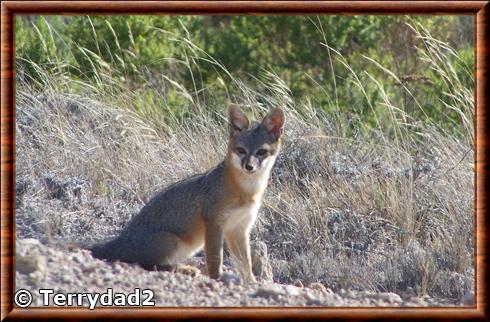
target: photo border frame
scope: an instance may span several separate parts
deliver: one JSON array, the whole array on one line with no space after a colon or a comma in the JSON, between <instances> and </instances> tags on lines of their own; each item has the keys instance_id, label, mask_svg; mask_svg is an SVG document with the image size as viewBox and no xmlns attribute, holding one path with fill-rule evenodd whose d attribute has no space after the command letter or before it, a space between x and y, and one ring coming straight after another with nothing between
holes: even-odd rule
<instances>
[{"instance_id":1,"label":"photo border frame","mask_svg":"<svg viewBox=\"0 0 490 322\"><path fill-rule=\"evenodd\" d=\"M488 244L489 240L487 192L489 165L488 155L489 143L487 133L488 125L488 71L489 49L488 43L489 29L489 1L249 1L2 1L1 6L1 202L1 319L87 319L100 318L183 319L198 318L309 319L362 319L366 318L431 319L443 318L447 320L466 319L489 320L488 296ZM13 306L13 296L15 289L15 57L15 16L20 15L127 15L131 14L160 15L318 15L326 14L361 15L371 14L384 15L418 14L429 15L475 15L475 73L476 77L475 98L475 208L475 305L467 307L265 307L206 307L104 308L100 307L93 310L84 307L76 308L59 308L47 307L19 308Z\"/></svg>"}]
</instances>

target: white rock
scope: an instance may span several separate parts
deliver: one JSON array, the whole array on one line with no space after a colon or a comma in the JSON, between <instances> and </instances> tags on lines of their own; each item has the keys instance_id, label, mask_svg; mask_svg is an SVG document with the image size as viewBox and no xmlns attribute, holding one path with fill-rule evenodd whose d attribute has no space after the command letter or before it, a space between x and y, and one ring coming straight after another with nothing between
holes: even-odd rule
<instances>
[{"instance_id":1,"label":"white rock","mask_svg":"<svg viewBox=\"0 0 490 322\"><path fill-rule=\"evenodd\" d=\"M257 291L251 296L257 297L270 298L274 298L276 299L285 294L285 291L282 289L276 284L265 284L261 286L257 289Z\"/></svg>"},{"instance_id":2,"label":"white rock","mask_svg":"<svg viewBox=\"0 0 490 322\"><path fill-rule=\"evenodd\" d=\"M381 293L377 294L376 298L384 302L387 302L391 304L397 303L401 303L402 301L401 297L398 294L394 293Z\"/></svg>"},{"instance_id":3,"label":"white rock","mask_svg":"<svg viewBox=\"0 0 490 322\"><path fill-rule=\"evenodd\" d=\"M286 285L285 288L285 290L287 294L292 296L296 296L300 295L300 289L298 287L290 285Z\"/></svg>"}]
</instances>

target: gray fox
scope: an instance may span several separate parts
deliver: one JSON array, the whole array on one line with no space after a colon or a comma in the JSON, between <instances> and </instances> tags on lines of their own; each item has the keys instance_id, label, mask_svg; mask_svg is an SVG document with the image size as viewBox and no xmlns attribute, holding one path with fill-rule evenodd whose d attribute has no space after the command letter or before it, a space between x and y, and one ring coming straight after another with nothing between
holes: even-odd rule
<instances>
[{"instance_id":1,"label":"gray fox","mask_svg":"<svg viewBox=\"0 0 490 322\"><path fill-rule=\"evenodd\" d=\"M229 135L228 151L224 160L214 168L203 174L194 176L173 184L162 191L149 201L137 215L133 217L119 236L112 240L90 247L94 257L115 261L118 260L131 263L137 263L146 268L168 269L174 267L204 247L208 274L212 278L219 278L222 270L223 250L223 240L225 240L245 282L256 282L252 270L249 237L250 231L256 219L263 195L267 185L270 173L279 151L285 116L280 108L271 109L261 122L250 123L247 117L236 104L231 104L228 109Z\"/></svg>"}]
</instances>

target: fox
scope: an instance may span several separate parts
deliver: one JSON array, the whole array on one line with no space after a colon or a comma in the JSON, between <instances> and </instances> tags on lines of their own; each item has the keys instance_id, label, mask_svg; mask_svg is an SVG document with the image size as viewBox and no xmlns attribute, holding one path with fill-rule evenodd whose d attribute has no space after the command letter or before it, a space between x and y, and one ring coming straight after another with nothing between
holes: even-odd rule
<instances>
[{"instance_id":1,"label":"fox","mask_svg":"<svg viewBox=\"0 0 490 322\"><path fill-rule=\"evenodd\" d=\"M219 279L222 273L224 241L245 283L257 283L252 271L250 243L250 234L257 217L273 166L279 153L286 114L278 107L272 108L260 122L251 122L237 104L230 104L228 108L228 144L225 159L216 166L205 173L196 175L170 185L151 199L129 222L119 235L111 240L97 244L90 249L94 257L111 261L119 261L138 264L144 268L168 270L174 268L204 248L206 262L207 274L210 278Z\"/></svg>"}]
</instances>

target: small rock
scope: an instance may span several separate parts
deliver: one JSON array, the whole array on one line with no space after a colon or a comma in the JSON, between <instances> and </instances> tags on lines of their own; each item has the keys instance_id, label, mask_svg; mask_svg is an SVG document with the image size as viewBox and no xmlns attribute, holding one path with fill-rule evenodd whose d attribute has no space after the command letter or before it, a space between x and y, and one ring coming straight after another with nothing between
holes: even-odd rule
<instances>
[{"instance_id":1,"label":"small rock","mask_svg":"<svg viewBox=\"0 0 490 322\"><path fill-rule=\"evenodd\" d=\"M23 256L17 255L16 258L16 270L22 274L26 275L31 273L39 269L39 262L36 256Z\"/></svg>"},{"instance_id":2,"label":"small rock","mask_svg":"<svg viewBox=\"0 0 490 322\"><path fill-rule=\"evenodd\" d=\"M81 270L78 266L74 266L72 269L74 274L76 275L80 275L82 271Z\"/></svg>"},{"instance_id":3,"label":"small rock","mask_svg":"<svg viewBox=\"0 0 490 322\"><path fill-rule=\"evenodd\" d=\"M123 273L123 269L121 265L119 264L121 263L115 263L113 267L113 271L115 274L119 274Z\"/></svg>"},{"instance_id":4,"label":"small rock","mask_svg":"<svg viewBox=\"0 0 490 322\"><path fill-rule=\"evenodd\" d=\"M213 291L217 291L220 287L219 283L214 280L213 280L209 281L209 282L205 284L209 289Z\"/></svg>"},{"instance_id":5,"label":"small rock","mask_svg":"<svg viewBox=\"0 0 490 322\"><path fill-rule=\"evenodd\" d=\"M333 293L332 296L333 301L340 302L342 301L342 297L337 294Z\"/></svg>"},{"instance_id":6,"label":"small rock","mask_svg":"<svg viewBox=\"0 0 490 322\"><path fill-rule=\"evenodd\" d=\"M32 238L26 238L18 241L19 245L24 246L38 246L40 245L40 241L38 239Z\"/></svg>"},{"instance_id":7,"label":"small rock","mask_svg":"<svg viewBox=\"0 0 490 322\"><path fill-rule=\"evenodd\" d=\"M282 289L276 284L267 284L260 286L257 290L252 296L256 297L271 298L278 299L281 295L285 295L285 291Z\"/></svg>"},{"instance_id":8,"label":"small rock","mask_svg":"<svg viewBox=\"0 0 490 322\"><path fill-rule=\"evenodd\" d=\"M286 285L285 288L285 290L287 294L292 296L296 296L300 295L300 289L298 287L291 285Z\"/></svg>"},{"instance_id":9,"label":"small rock","mask_svg":"<svg viewBox=\"0 0 490 322\"><path fill-rule=\"evenodd\" d=\"M220 275L219 280L221 281L226 285L228 286L232 284L240 284L241 280L239 276L236 274L232 272L224 272Z\"/></svg>"},{"instance_id":10,"label":"small rock","mask_svg":"<svg viewBox=\"0 0 490 322\"><path fill-rule=\"evenodd\" d=\"M72 278L70 278L67 274L63 274L61 277L61 281L64 283L70 283L72 282Z\"/></svg>"},{"instance_id":11,"label":"small rock","mask_svg":"<svg viewBox=\"0 0 490 322\"><path fill-rule=\"evenodd\" d=\"M375 298L384 302L387 302L391 304L400 303L402 302L402 301L401 297L398 294L394 293L380 293L376 295Z\"/></svg>"},{"instance_id":12,"label":"small rock","mask_svg":"<svg viewBox=\"0 0 490 322\"><path fill-rule=\"evenodd\" d=\"M28 279L32 285L38 285L45 277L43 273L39 270L33 272L29 274L28 275Z\"/></svg>"},{"instance_id":13,"label":"small rock","mask_svg":"<svg viewBox=\"0 0 490 322\"><path fill-rule=\"evenodd\" d=\"M82 272L85 273L90 273L95 271L96 270L96 266L92 265L88 265L83 267L82 268ZM118 272L113 271L116 273Z\"/></svg>"},{"instance_id":14,"label":"small rock","mask_svg":"<svg viewBox=\"0 0 490 322\"><path fill-rule=\"evenodd\" d=\"M80 264L82 264L86 262L87 261L85 257L82 253L76 253L72 255L72 259L76 262Z\"/></svg>"},{"instance_id":15,"label":"small rock","mask_svg":"<svg viewBox=\"0 0 490 322\"><path fill-rule=\"evenodd\" d=\"M318 291L322 292L327 293L327 289L326 288L323 284L316 282L309 284L308 288Z\"/></svg>"},{"instance_id":16,"label":"small rock","mask_svg":"<svg viewBox=\"0 0 490 322\"><path fill-rule=\"evenodd\" d=\"M320 300L320 299L310 292L306 292L305 297L305 298L307 301L307 305L320 305L324 303Z\"/></svg>"},{"instance_id":17,"label":"small rock","mask_svg":"<svg viewBox=\"0 0 490 322\"><path fill-rule=\"evenodd\" d=\"M357 293L351 290L349 290L345 293L344 297L350 299L354 299L358 298L358 297Z\"/></svg>"},{"instance_id":18,"label":"small rock","mask_svg":"<svg viewBox=\"0 0 490 322\"><path fill-rule=\"evenodd\" d=\"M403 302L402 306L427 306L427 303L423 300L420 298L416 297L412 297L404 302Z\"/></svg>"},{"instance_id":19,"label":"small rock","mask_svg":"<svg viewBox=\"0 0 490 322\"><path fill-rule=\"evenodd\" d=\"M261 241L256 241L251 243L252 272L258 279L262 281L271 283L273 280L272 266L270 264L267 252L267 247L265 243Z\"/></svg>"},{"instance_id":20,"label":"small rock","mask_svg":"<svg viewBox=\"0 0 490 322\"><path fill-rule=\"evenodd\" d=\"M293 285L297 287L302 288L304 287L302 282L300 281L302 280L295 280L293 284Z\"/></svg>"}]
</instances>

